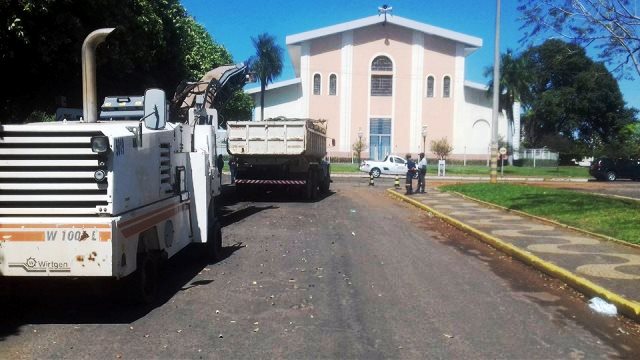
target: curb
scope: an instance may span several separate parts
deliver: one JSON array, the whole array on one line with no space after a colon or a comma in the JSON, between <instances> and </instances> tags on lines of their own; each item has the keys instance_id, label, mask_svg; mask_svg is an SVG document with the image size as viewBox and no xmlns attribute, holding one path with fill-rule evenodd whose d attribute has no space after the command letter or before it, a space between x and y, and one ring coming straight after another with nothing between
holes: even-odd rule
<instances>
[{"instance_id":1,"label":"curb","mask_svg":"<svg viewBox=\"0 0 640 360\"><path fill-rule=\"evenodd\" d=\"M387 192L400 200L432 213L437 217L454 226L462 230L472 234L484 242L521 261L547 274L563 281L575 289L589 296L596 295L606 299L615 305L621 313L634 320L640 321L640 303L628 299L569 271L550 262L546 261L535 255L489 234L485 233L413 199L407 197L391 189L387 189Z\"/></svg>"},{"instance_id":2,"label":"curb","mask_svg":"<svg viewBox=\"0 0 640 360\"><path fill-rule=\"evenodd\" d=\"M519 210L511 209L505 207L468 196L455 191L448 192L461 197L484 205L531 218L558 226L608 241L614 242L619 244L637 249L640 249L640 245L627 242L616 238L575 227L570 225L564 224L554 220L531 214ZM637 201L637 199L631 199Z\"/></svg>"}]
</instances>

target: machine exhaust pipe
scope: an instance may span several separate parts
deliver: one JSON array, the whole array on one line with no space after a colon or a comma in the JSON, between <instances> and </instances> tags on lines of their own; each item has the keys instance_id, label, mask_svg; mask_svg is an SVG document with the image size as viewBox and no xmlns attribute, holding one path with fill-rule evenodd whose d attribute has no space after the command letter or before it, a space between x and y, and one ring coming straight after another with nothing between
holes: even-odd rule
<instances>
[{"instance_id":1,"label":"machine exhaust pipe","mask_svg":"<svg viewBox=\"0 0 640 360\"><path fill-rule=\"evenodd\" d=\"M115 28L103 28L91 32L85 39L82 46L82 74L83 96L83 111L84 121L92 123L97 122L97 99L96 76L96 70L95 51L98 45L103 42L106 38Z\"/></svg>"}]
</instances>

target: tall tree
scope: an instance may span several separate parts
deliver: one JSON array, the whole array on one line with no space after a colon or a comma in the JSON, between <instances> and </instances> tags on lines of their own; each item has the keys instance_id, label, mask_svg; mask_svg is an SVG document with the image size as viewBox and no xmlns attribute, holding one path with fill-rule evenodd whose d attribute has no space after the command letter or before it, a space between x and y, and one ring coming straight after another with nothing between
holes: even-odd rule
<instances>
[{"instance_id":1,"label":"tall tree","mask_svg":"<svg viewBox=\"0 0 640 360\"><path fill-rule=\"evenodd\" d=\"M542 45L530 48L521 55L527 59L533 80L530 87L531 95L529 110L524 117L526 141L530 146L544 146L552 138L561 138L568 141L583 152L591 154L595 150L612 142L622 128L633 121L634 112L626 107L616 80L602 63L595 62L586 56L585 51L580 46L555 39L546 41Z\"/></svg>"},{"instance_id":2,"label":"tall tree","mask_svg":"<svg viewBox=\"0 0 640 360\"><path fill-rule=\"evenodd\" d=\"M181 17L179 23L180 36L184 40L180 41L182 60L185 68L186 78L196 80L202 77L208 71L219 66L224 65L231 64L233 61L231 54L222 46L213 41L211 36L204 27L191 17Z\"/></svg>"},{"instance_id":3,"label":"tall tree","mask_svg":"<svg viewBox=\"0 0 640 360\"><path fill-rule=\"evenodd\" d=\"M512 139L514 123L514 115L513 108L515 103L519 102L523 105L523 109L526 110L530 99L530 94L529 87L532 81L526 57L516 56L510 48L506 53L501 54L500 68L499 99L499 109L506 112L508 123L508 137L507 142L510 147L514 144ZM487 67L483 75L493 77L493 67ZM487 92L488 96L492 96L493 92L493 80L490 80ZM511 155L509 158L511 163Z\"/></svg>"},{"instance_id":4,"label":"tall tree","mask_svg":"<svg viewBox=\"0 0 640 360\"><path fill-rule=\"evenodd\" d=\"M637 0L519 0L520 4L518 8L524 16L524 23L522 27L527 30L522 41L527 42L537 35L546 39L550 34L562 36L566 40L585 46L593 44L600 50L600 59L614 67L614 72L625 73L624 66L630 64L634 73L640 76L640 15L638 11Z\"/></svg>"},{"instance_id":5,"label":"tall tree","mask_svg":"<svg viewBox=\"0 0 640 360\"><path fill-rule=\"evenodd\" d=\"M154 87L163 88L170 97L181 80L195 80L212 67L232 62L231 56L223 47L215 43L205 29L189 16L178 0L133 0L129 1L113 0L90 1L74 0L14 0L0 2L0 79L18 79L0 88L0 123L22 122L32 113L44 112L51 113L60 105L55 99L60 96L66 97L68 107L78 107L82 106L80 51L83 40L93 30L104 27L116 27L115 31L97 51L97 80L99 96L118 94L142 94L146 88Z\"/></svg>"},{"instance_id":6,"label":"tall tree","mask_svg":"<svg viewBox=\"0 0 640 360\"><path fill-rule=\"evenodd\" d=\"M266 87L269 83L273 82L274 79L281 74L283 63L282 59L283 49L277 43L275 37L267 33L262 33L256 38L251 37L256 53L251 68L256 75L260 82L260 97L261 115L260 119L264 121L264 99Z\"/></svg>"}]
</instances>

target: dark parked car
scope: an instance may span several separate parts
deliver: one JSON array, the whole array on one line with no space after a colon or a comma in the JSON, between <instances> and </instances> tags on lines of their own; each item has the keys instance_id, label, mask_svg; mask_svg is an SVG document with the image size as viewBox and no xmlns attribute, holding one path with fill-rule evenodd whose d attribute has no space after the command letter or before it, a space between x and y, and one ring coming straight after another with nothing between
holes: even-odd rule
<instances>
[{"instance_id":1,"label":"dark parked car","mask_svg":"<svg viewBox=\"0 0 640 360\"><path fill-rule=\"evenodd\" d=\"M626 178L634 180L640 180L640 159L621 159L599 158L593 161L589 171L590 175L599 180L604 180L613 181L619 178Z\"/></svg>"}]
</instances>

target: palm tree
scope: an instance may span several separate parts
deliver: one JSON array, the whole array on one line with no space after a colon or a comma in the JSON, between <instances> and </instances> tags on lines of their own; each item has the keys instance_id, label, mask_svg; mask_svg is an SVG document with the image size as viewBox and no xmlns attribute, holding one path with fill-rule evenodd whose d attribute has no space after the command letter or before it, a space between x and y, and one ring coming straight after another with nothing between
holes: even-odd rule
<instances>
[{"instance_id":1,"label":"palm tree","mask_svg":"<svg viewBox=\"0 0 640 360\"><path fill-rule=\"evenodd\" d=\"M509 145L513 146L513 141L512 137L514 118L513 107L515 102L520 102L525 106L530 98L530 94L529 90L532 79L532 75L525 56L515 56L512 50L508 49L506 53L501 54L500 68L499 109L506 112L508 123L508 129L507 140ZM487 67L483 75L493 77L493 67ZM490 97L493 93L493 80L490 80L487 92ZM510 155L509 161L511 164L512 160Z\"/></svg>"},{"instance_id":2,"label":"palm tree","mask_svg":"<svg viewBox=\"0 0 640 360\"><path fill-rule=\"evenodd\" d=\"M256 38L251 39L256 50L256 54L251 63L251 69L260 82L260 97L261 115L260 119L264 121L264 98L267 84L273 82L274 78L280 75L282 71L282 56L283 50L276 42L275 37L267 33L262 33Z\"/></svg>"}]
</instances>

